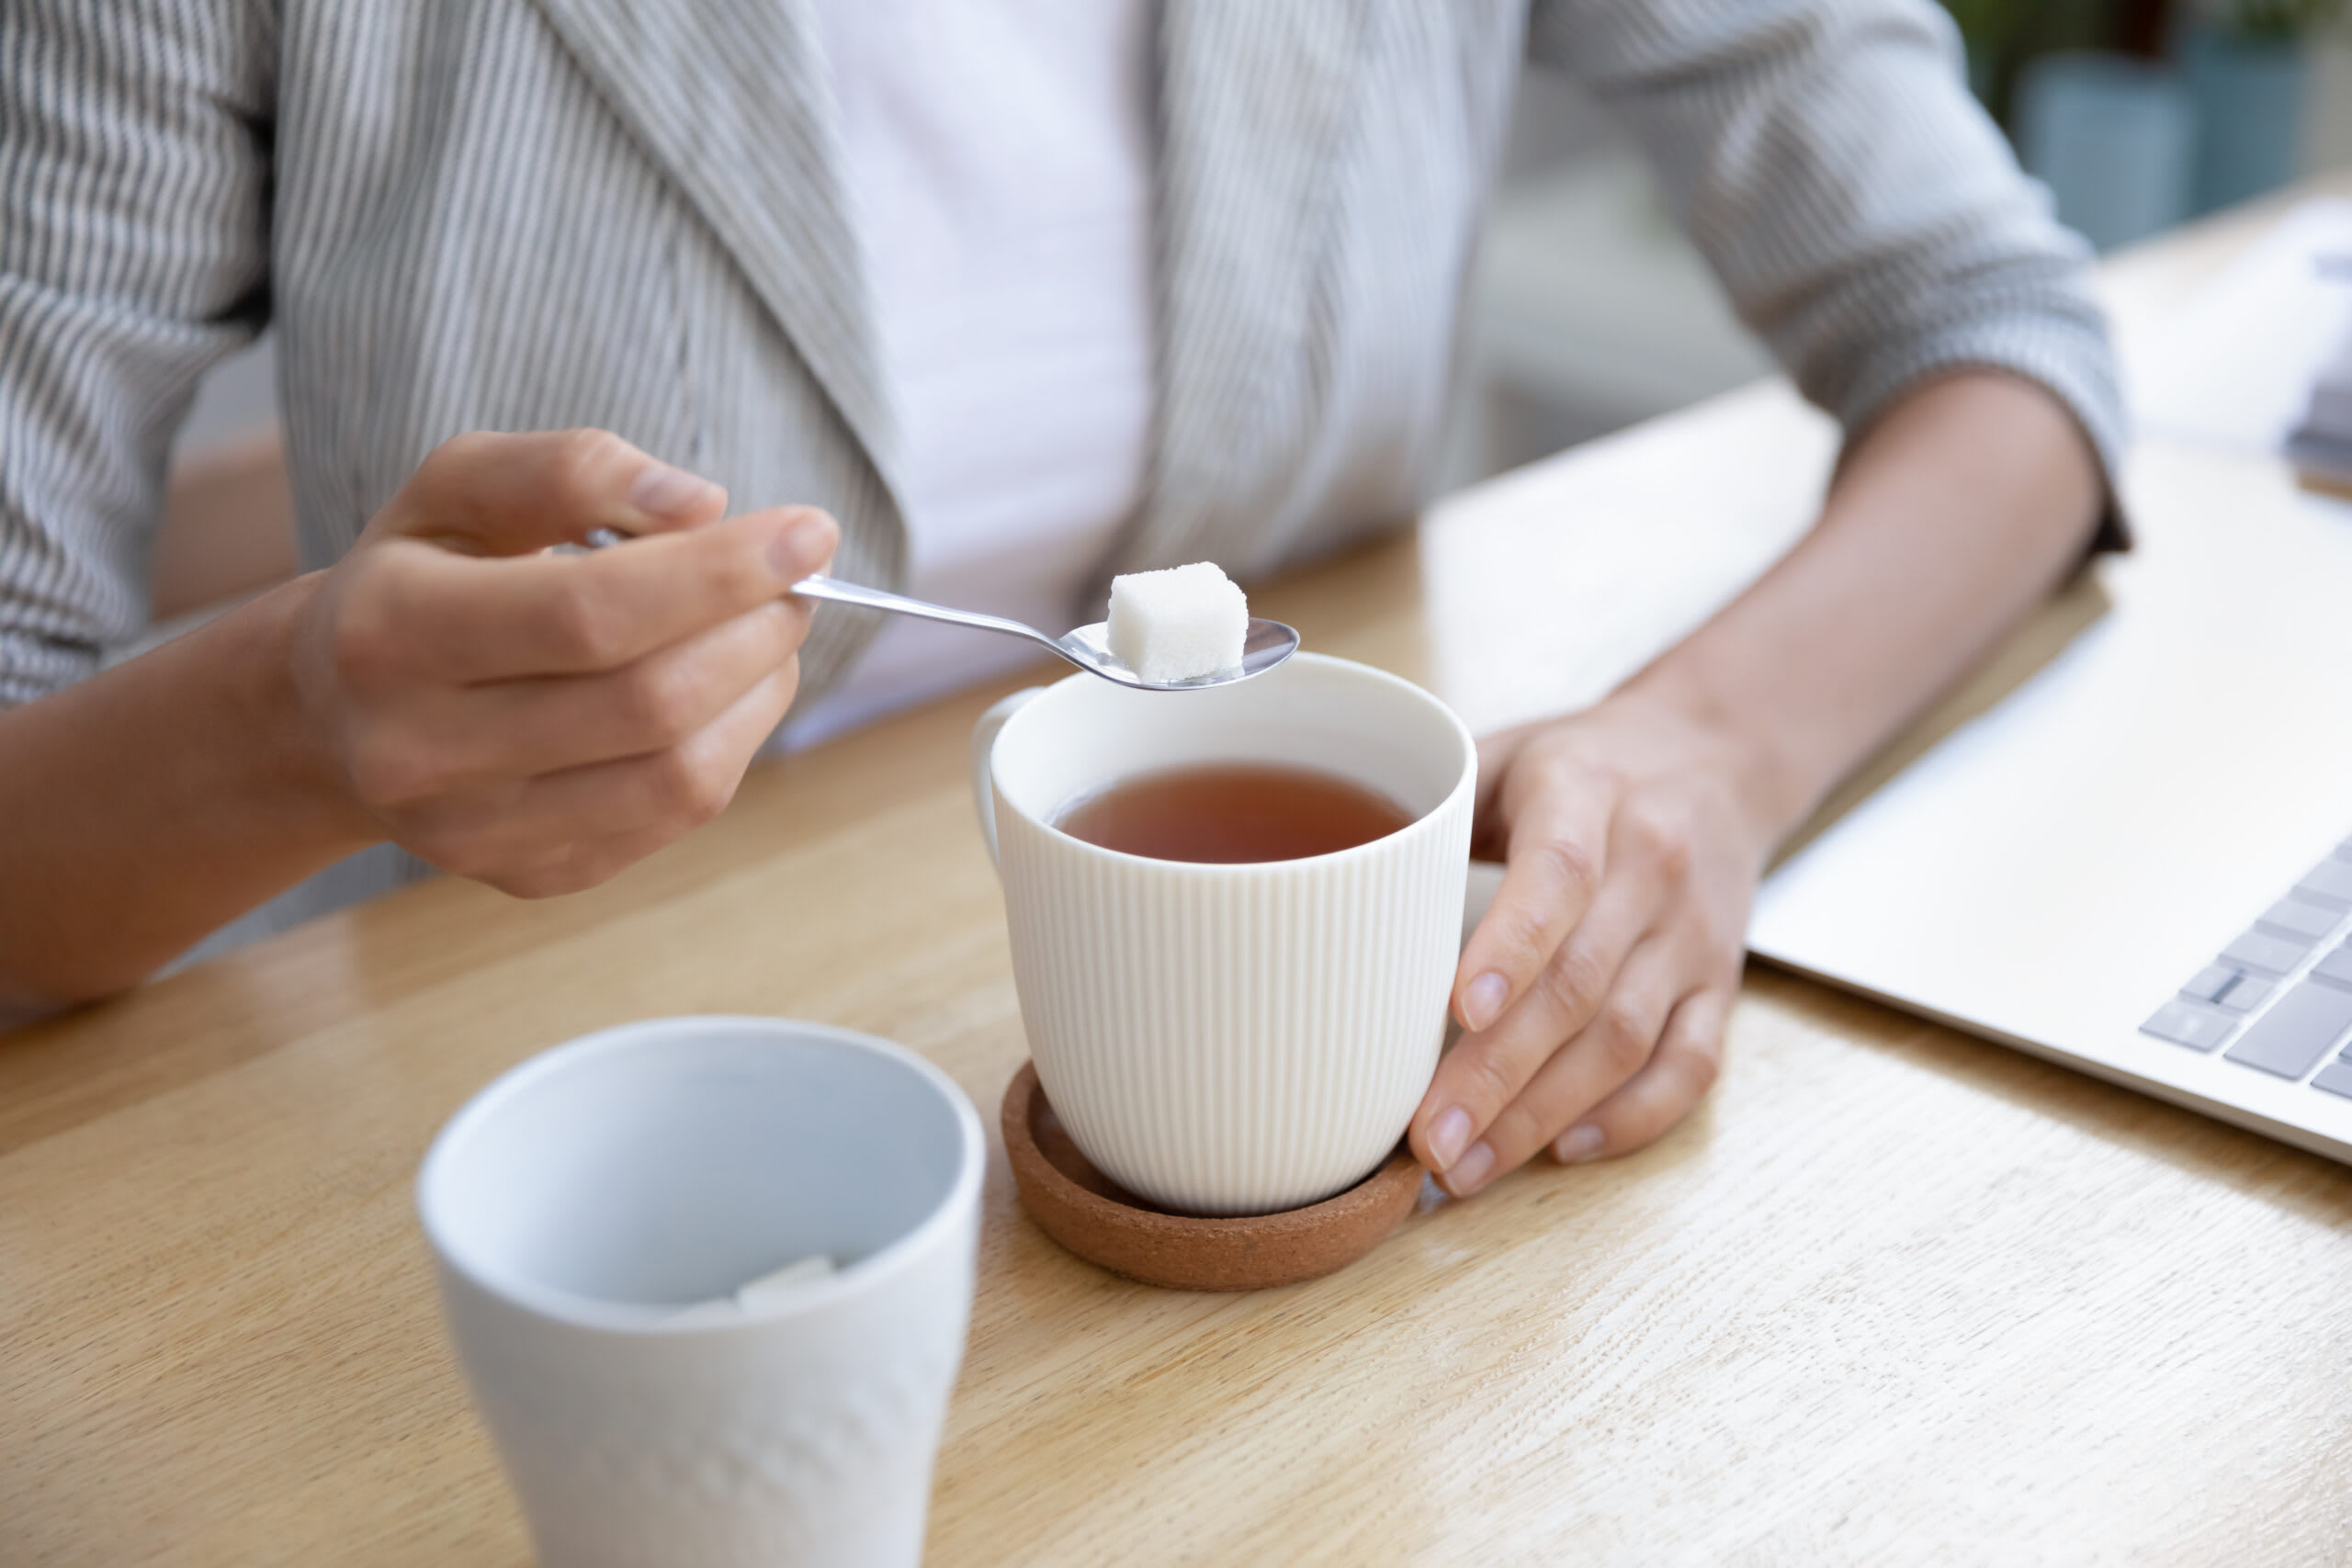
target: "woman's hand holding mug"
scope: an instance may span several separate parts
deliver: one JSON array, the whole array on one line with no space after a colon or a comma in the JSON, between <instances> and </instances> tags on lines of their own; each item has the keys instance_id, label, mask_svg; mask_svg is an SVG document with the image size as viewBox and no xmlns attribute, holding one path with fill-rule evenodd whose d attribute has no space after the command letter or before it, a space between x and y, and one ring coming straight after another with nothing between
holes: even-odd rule
<instances>
[{"instance_id":1,"label":"woman's hand holding mug","mask_svg":"<svg viewBox=\"0 0 2352 1568\"><path fill-rule=\"evenodd\" d=\"M1696 1106L1716 1077L1726 1021L1739 985L1749 901L1776 835L1753 800L1745 759L1707 727L1632 692L1580 715L1491 737L1481 747L1485 789L1475 842L1508 866L1500 889L1463 950L1453 1002L1465 1032L1442 1062L1411 1126L1412 1147L1453 1195L1467 1197L1545 1148L1563 1164L1631 1152L1657 1139Z\"/></svg>"}]
</instances>

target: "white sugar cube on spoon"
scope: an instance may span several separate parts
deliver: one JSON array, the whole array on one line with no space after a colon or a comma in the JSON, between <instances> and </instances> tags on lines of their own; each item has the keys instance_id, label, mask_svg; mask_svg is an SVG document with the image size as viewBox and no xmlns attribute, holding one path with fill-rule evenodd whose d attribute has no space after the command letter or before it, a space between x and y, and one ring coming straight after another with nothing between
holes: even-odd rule
<instances>
[{"instance_id":1,"label":"white sugar cube on spoon","mask_svg":"<svg viewBox=\"0 0 2352 1568\"><path fill-rule=\"evenodd\" d=\"M1147 682L1167 683L1216 675L1240 667L1250 616L1246 595L1215 563L1200 563L1114 577L1112 583L1106 636L1111 653Z\"/></svg>"}]
</instances>

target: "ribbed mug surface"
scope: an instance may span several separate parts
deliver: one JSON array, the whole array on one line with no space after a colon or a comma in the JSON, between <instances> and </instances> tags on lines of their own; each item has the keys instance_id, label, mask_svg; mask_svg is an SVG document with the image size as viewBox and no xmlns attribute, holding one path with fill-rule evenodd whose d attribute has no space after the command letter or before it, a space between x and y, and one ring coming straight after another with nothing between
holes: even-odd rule
<instances>
[{"instance_id":1,"label":"ribbed mug surface","mask_svg":"<svg viewBox=\"0 0 2352 1568\"><path fill-rule=\"evenodd\" d=\"M1178 694L1132 693L1082 674L1045 692L1007 717L985 754L1021 1008L1044 1089L1082 1152L1120 1184L1170 1209L1203 1214L1263 1213L1317 1201L1360 1180L1394 1148L1433 1073L1457 952L1476 778L1476 745L1448 708L1408 682L1346 661L1305 654L1250 682ZM1267 761L1321 768L1380 789L1416 816L1405 829L1328 856L1252 864L1204 864L1147 859L1080 841L1049 825L1068 800L1134 773L1187 762Z\"/></svg>"}]
</instances>

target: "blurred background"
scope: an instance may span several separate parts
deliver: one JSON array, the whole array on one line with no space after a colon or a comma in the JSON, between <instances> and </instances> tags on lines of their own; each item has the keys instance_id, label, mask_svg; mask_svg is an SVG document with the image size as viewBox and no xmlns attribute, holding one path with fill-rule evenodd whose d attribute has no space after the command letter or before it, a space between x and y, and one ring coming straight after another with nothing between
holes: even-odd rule
<instances>
[{"instance_id":1,"label":"blurred background","mask_svg":"<svg viewBox=\"0 0 2352 1568\"><path fill-rule=\"evenodd\" d=\"M2352 167L2352 32L2342 0L1945 0L1966 42L1970 84L2007 132L2028 170L2050 186L2062 218L2106 251L2318 171ZM1470 299L1469 349L1442 479L1447 490L1734 387L1768 368L1764 352L1736 323L1702 263L1676 230L1634 151L1603 111L1557 73L1535 70L1525 80ZM175 453L197 468L266 437L277 408L267 339L209 377Z\"/></svg>"},{"instance_id":2,"label":"blurred background","mask_svg":"<svg viewBox=\"0 0 2352 1568\"><path fill-rule=\"evenodd\" d=\"M2060 216L2105 252L2320 171L2352 167L2352 30L2341 0L1944 0L1966 43L1971 85L2006 130L2027 169L2051 187ZM1738 326L1702 261L1676 230L1635 152L1600 108L1556 73L1530 73L1472 296L1471 350L1447 466L1449 489L1738 385L1768 367L1764 350Z\"/></svg>"}]
</instances>

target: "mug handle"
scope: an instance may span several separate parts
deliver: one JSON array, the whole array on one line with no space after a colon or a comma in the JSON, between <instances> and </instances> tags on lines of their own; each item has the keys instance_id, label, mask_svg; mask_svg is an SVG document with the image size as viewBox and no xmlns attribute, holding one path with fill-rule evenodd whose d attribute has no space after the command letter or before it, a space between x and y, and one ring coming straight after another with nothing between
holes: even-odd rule
<instances>
[{"instance_id":1,"label":"mug handle","mask_svg":"<svg viewBox=\"0 0 2352 1568\"><path fill-rule=\"evenodd\" d=\"M994 797L991 778L992 751L1000 731L1013 714L1048 689L1041 686L1020 689L999 701L984 713L976 725L971 744L972 789L981 833L993 866L999 863L998 836L994 817Z\"/></svg>"}]
</instances>

